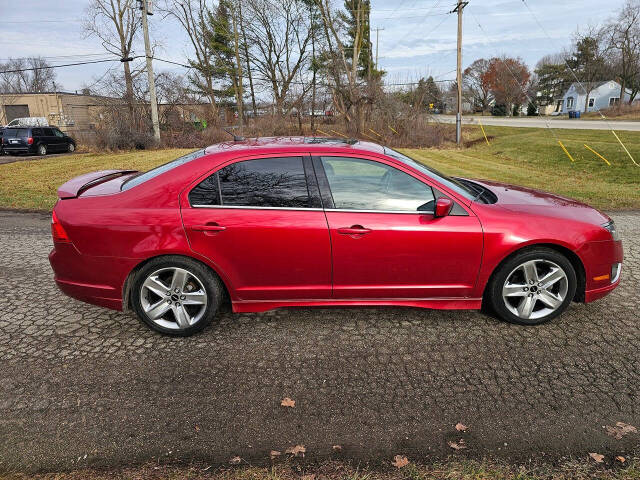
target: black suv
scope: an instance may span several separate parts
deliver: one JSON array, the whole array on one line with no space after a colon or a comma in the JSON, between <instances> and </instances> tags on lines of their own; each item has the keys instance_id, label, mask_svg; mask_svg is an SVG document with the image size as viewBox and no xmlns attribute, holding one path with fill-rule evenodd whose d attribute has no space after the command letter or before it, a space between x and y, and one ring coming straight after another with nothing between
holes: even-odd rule
<instances>
[{"instance_id":1,"label":"black suv","mask_svg":"<svg viewBox=\"0 0 640 480\"><path fill-rule=\"evenodd\" d=\"M2 151L6 154L23 153L45 155L50 152L71 152L75 151L76 143L74 139L59 130L58 128L50 126L46 127L38 127L25 126L21 127L7 127L2 130Z\"/></svg>"}]
</instances>

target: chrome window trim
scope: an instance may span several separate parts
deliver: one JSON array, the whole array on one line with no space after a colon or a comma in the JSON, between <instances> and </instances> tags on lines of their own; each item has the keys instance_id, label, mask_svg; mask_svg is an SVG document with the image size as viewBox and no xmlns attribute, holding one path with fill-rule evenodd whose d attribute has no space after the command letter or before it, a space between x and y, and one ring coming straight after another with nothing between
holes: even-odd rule
<instances>
[{"instance_id":1,"label":"chrome window trim","mask_svg":"<svg viewBox=\"0 0 640 480\"><path fill-rule=\"evenodd\" d=\"M338 209L328 209L304 207L274 207L252 206L222 205L191 205L192 208L230 209L242 209L273 210L294 210L315 211L338 212L365 213L380 213L407 214L434 215L434 211L398 211L376 210Z\"/></svg>"}]
</instances>

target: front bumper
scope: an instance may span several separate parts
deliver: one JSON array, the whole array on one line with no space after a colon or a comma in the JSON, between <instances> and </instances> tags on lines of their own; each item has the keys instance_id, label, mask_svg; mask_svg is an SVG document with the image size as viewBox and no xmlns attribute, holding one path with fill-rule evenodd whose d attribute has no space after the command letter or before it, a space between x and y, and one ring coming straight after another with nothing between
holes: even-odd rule
<instances>
[{"instance_id":1,"label":"front bumper","mask_svg":"<svg viewBox=\"0 0 640 480\"><path fill-rule=\"evenodd\" d=\"M589 242L582 247L577 253L583 261L585 269L585 303L592 302L605 296L615 289L620 284L622 273L623 249L621 241L608 240L608 241ZM617 272L612 267L617 264L621 264Z\"/></svg>"}]
</instances>

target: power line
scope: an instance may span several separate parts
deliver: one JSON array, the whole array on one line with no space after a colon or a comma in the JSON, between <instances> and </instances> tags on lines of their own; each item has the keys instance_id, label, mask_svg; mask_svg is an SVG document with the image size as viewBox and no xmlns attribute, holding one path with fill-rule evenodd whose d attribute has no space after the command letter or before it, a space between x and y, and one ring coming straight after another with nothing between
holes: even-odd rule
<instances>
[{"instance_id":1,"label":"power line","mask_svg":"<svg viewBox=\"0 0 640 480\"><path fill-rule=\"evenodd\" d=\"M17 69L10 70L0 71L0 74L13 73L17 73L21 72L30 71L44 70L58 68L74 66L91 64L111 62L120 61L120 59L103 59L105 60L100 60L79 62L59 65L49 65L40 67L36 67ZM138 57L132 57L135 58L140 58Z\"/></svg>"}]
</instances>

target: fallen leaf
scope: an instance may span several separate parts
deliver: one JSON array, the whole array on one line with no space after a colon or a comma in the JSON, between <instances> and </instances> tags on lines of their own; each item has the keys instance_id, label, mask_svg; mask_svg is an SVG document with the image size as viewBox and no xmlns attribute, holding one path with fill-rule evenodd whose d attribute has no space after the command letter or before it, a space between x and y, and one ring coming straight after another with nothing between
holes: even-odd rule
<instances>
[{"instance_id":1,"label":"fallen leaf","mask_svg":"<svg viewBox=\"0 0 640 480\"><path fill-rule=\"evenodd\" d=\"M461 439L457 442L450 441L449 440L448 445L455 450L459 450L466 449L467 447L465 442L464 439Z\"/></svg>"},{"instance_id":2,"label":"fallen leaf","mask_svg":"<svg viewBox=\"0 0 640 480\"><path fill-rule=\"evenodd\" d=\"M272 460L281 455L281 452L279 451L271 450L270 453L270 457Z\"/></svg>"},{"instance_id":3,"label":"fallen leaf","mask_svg":"<svg viewBox=\"0 0 640 480\"><path fill-rule=\"evenodd\" d=\"M301 480L315 480L316 475L314 474L306 474L308 475L303 475L301 478Z\"/></svg>"},{"instance_id":4,"label":"fallen leaf","mask_svg":"<svg viewBox=\"0 0 640 480\"><path fill-rule=\"evenodd\" d=\"M409 464L409 459L405 456L400 455L396 455L393 460L392 465L396 467L397 468L401 468Z\"/></svg>"},{"instance_id":5,"label":"fallen leaf","mask_svg":"<svg viewBox=\"0 0 640 480\"><path fill-rule=\"evenodd\" d=\"M288 397L285 397L281 402L281 406L286 407L295 408L295 401Z\"/></svg>"},{"instance_id":6,"label":"fallen leaf","mask_svg":"<svg viewBox=\"0 0 640 480\"><path fill-rule=\"evenodd\" d=\"M625 457L621 456L618 456L614 458L621 463L625 463L626 460Z\"/></svg>"},{"instance_id":7,"label":"fallen leaf","mask_svg":"<svg viewBox=\"0 0 640 480\"><path fill-rule=\"evenodd\" d=\"M624 436L630 433L638 433L637 428L631 425L627 424L623 422L617 422L615 426L605 426L607 434L619 440Z\"/></svg>"},{"instance_id":8,"label":"fallen leaf","mask_svg":"<svg viewBox=\"0 0 640 480\"><path fill-rule=\"evenodd\" d=\"M603 463L604 459L604 455L603 455L596 453L589 453L589 456L597 463Z\"/></svg>"},{"instance_id":9,"label":"fallen leaf","mask_svg":"<svg viewBox=\"0 0 640 480\"><path fill-rule=\"evenodd\" d=\"M195 431L198 432L200 431L200 427L197 425L195 425Z\"/></svg>"},{"instance_id":10,"label":"fallen leaf","mask_svg":"<svg viewBox=\"0 0 640 480\"><path fill-rule=\"evenodd\" d=\"M297 446L287 448L285 452L285 453L290 454L294 456L300 456L304 457L305 451L306 453L306 448L302 445L295 445Z\"/></svg>"},{"instance_id":11,"label":"fallen leaf","mask_svg":"<svg viewBox=\"0 0 640 480\"><path fill-rule=\"evenodd\" d=\"M457 431L460 431L465 432L468 428L467 426L461 423L457 423L455 427Z\"/></svg>"},{"instance_id":12,"label":"fallen leaf","mask_svg":"<svg viewBox=\"0 0 640 480\"><path fill-rule=\"evenodd\" d=\"M333 451L338 452L340 452L342 450L342 446L340 445L333 445L332 447Z\"/></svg>"},{"instance_id":13,"label":"fallen leaf","mask_svg":"<svg viewBox=\"0 0 640 480\"><path fill-rule=\"evenodd\" d=\"M241 462L241 457L237 456L233 456L229 461L230 464L235 465L240 464Z\"/></svg>"}]
</instances>

